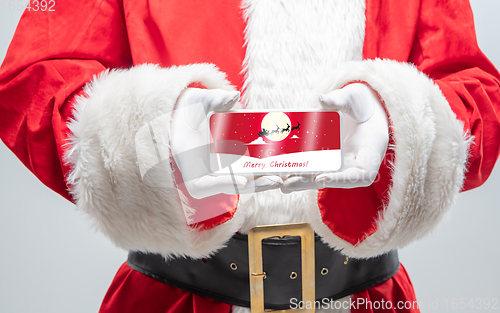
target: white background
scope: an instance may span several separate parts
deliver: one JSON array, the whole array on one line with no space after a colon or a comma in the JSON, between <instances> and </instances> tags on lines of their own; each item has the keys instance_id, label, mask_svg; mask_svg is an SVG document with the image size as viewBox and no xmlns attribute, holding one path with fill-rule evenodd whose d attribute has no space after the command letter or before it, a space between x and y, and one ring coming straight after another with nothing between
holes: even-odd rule
<instances>
[{"instance_id":1,"label":"white background","mask_svg":"<svg viewBox=\"0 0 500 313\"><path fill-rule=\"evenodd\" d=\"M49 313L63 313L97 312L103 297L117 269L126 259L126 253L114 247L101 235L91 230L87 219L70 203L41 184L16 158L1 142L0 152L0 313L22 313L26 312ZM498 166L488 181L481 188L461 194L450 218L440 226L434 234L400 251L401 259L412 279L423 312L470 312L479 311L471 308L452 310L452 303L461 301L485 304L486 299L500 299L500 271L499 267L500 247L500 188L500 170ZM479 45L496 66L500 69L500 0L472 0ZM4 58L9 43L22 12L9 10L7 0L0 0L0 61ZM484 311L500 312L500 303L495 310L479 310Z\"/></svg>"}]
</instances>

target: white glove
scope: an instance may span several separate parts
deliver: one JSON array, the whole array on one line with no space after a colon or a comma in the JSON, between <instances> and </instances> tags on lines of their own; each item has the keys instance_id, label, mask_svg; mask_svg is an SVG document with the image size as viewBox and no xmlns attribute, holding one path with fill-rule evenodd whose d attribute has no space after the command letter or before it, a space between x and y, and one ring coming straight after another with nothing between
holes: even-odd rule
<instances>
[{"instance_id":1,"label":"white glove","mask_svg":"<svg viewBox=\"0 0 500 313\"><path fill-rule=\"evenodd\" d=\"M209 163L208 146L205 121L208 113L212 111L229 111L239 99L239 92L235 91L231 92L219 89L208 90L193 88L187 88L180 96L172 116L171 129L171 146L173 157L181 172L186 188L192 197L198 199L221 193L228 194L237 194L257 192L281 187L283 180L277 176L263 176L256 178L252 176L225 175L217 176L209 175L208 165Z\"/></svg>"},{"instance_id":2,"label":"white glove","mask_svg":"<svg viewBox=\"0 0 500 313\"><path fill-rule=\"evenodd\" d=\"M374 182L387 148L389 138L388 129L388 118L382 106L374 92L367 86L361 83L355 83L321 96L319 100L323 108L330 110L337 110L343 112L343 135L344 163L341 171L334 173L325 173L317 175L296 175L288 177L281 188L284 193L308 189L335 188L352 188L369 186Z\"/></svg>"}]
</instances>

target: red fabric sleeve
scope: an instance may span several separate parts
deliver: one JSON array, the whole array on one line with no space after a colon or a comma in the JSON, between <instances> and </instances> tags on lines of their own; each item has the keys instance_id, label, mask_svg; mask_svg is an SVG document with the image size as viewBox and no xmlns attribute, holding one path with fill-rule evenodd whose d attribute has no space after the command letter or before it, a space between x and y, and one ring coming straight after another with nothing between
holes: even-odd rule
<instances>
[{"instance_id":1,"label":"red fabric sleeve","mask_svg":"<svg viewBox=\"0 0 500 313\"><path fill-rule=\"evenodd\" d=\"M482 185L489 176L500 152L500 106L499 73L479 49L476 38L472 11L468 0L414 0L410 1L386 0L384 1L367 1L367 23L363 53L364 59L381 58L413 63L421 71L435 81L448 101L453 111L464 124L464 130L470 135L474 136L474 142L471 148L463 191Z\"/></svg>"},{"instance_id":2,"label":"red fabric sleeve","mask_svg":"<svg viewBox=\"0 0 500 313\"><path fill-rule=\"evenodd\" d=\"M473 137L474 141L470 147L463 190L467 190L479 186L487 180L500 153L500 74L483 54L477 44L472 13L469 3L465 0L411 0L407 1L393 0L366 0L366 29L363 56L363 60L384 59L401 62L402 67L412 63L438 85L456 116L464 125L464 133ZM394 166L398 161L393 149L388 149L376 180L371 186L349 190L325 189L319 192L318 199L322 220L336 236L353 245L360 243L378 230L379 215L392 199ZM403 95L404 90L397 90L398 85L387 87L401 92L398 100L404 105L413 101ZM433 171L435 167L450 161L443 158L440 162L425 165L424 171ZM436 131L446 134L445 125L436 123ZM460 175L463 169L457 166L455 175ZM397 139L389 145L398 146ZM379 67L381 74L388 74Z\"/></svg>"},{"instance_id":3,"label":"red fabric sleeve","mask_svg":"<svg viewBox=\"0 0 500 313\"><path fill-rule=\"evenodd\" d=\"M470 146L467 172L463 190L471 189L479 186L484 183L489 176L500 152L500 74L480 50L477 44L472 12L468 1L458 0L425 0L421 2L420 17L416 31L416 38L409 59L419 69L435 81L448 101L453 111L464 124L464 130L474 137L474 143Z\"/></svg>"},{"instance_id":4,"label":"red fabric sleeve","mask_svg":"<svg viewBox=\"0 0 500 313\"><path fill-rule=\"evenodd\" d=\"M123 11L119 4L111 1L81 1L73 2L63 1L56 4L55 11L26 11L21 19L0 71L0 138L35 175L46 185L71 201L64 178L68 170L63 161L65 141L68 131L66 123L71 116L72 109L71 98L95 75L108 68L129 67L131 60L123 17Z\"/></svg>"}]
</instances>

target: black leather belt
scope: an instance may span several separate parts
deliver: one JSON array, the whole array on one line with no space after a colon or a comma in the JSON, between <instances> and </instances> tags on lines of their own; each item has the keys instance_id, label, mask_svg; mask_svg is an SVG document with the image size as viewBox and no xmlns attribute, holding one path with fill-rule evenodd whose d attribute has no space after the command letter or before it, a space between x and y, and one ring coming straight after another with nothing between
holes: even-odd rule
<instances>
[{"instance_id":1,"label":"black leather belt","mask_svg":"<svg viewBox=\"0 0 500 313\"><path fill-rule=\"evenodd\" d=\"M246 235L236 234L228 243L226 248L221 249L215 256L205 259L174 258L167 261L160 255L137 252L130 252L127 263L131 268L156 280L196 294L234 305L250 307L248 240ZM344 255L328 247L319 236L315 236L315 266L316 300L326 299L335 300L379 284L394 276L399 269L398 255L396 250L375 258L365 259L347 259ZM302 297L301 272L301 247L300 237L288 237L284 238L270 238L262 240L264 273L268 276L264 280L264 308L278 310L289 309L293 298L300 302Z\"/></svg>"}]
</instances>

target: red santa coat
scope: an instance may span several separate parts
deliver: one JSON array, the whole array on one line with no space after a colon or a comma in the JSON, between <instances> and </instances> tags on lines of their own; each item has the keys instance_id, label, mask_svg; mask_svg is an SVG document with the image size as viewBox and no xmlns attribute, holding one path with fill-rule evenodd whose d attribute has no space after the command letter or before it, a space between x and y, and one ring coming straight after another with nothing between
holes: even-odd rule
<instances>
[{"instance_id":1,"label":"red santa coat","mask_svg":"<svg viewBox=\"0 0 500 313\"><path fill-rule=\"evenodd\" d=\"M21 21L0 73L0 136L5 143L43 183L75 203L92 217L96 228L124 249L201 257L216 251L237 231L245 232L255 225L302 221L309 222L328 244L353 257L371 257L405 245L431 231L448 211L459 191L477 187L486 180L499 154L499 74L477 47L470 8L466 1L397 1L352 0L315 6L289 1L246 1L243 6L225 1L164 3L135 1L113 2L58 3L56 12L26 12ZM282 195L277 191L248 196L219 196L219 202L229 208L226 214L192 227L186 226L172 171L157 177L161 190L144 183L139 174L135 136L141 127L161 115L168 116L155 132L164 156L168 157L168 117L181 91L191 83L200 83L206 87L244 90L243 107L250 108L318 108L317 96L354 81L365 81L381 95L390 118L392 131L391 146L381 167L379 179L370 187L347 190L329 189ZM102 305L102 312L229 312L230 306L190 294L147 278L123 265ZM395 277L352 298L399 301L414 300L413 289L402 267ZM351 311L364 312L367 306L350 307ZM109 68L122 70L101 73Z\"/></svg>"}]
</instances>

